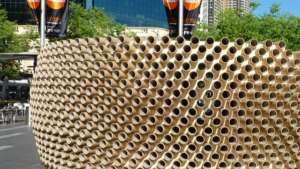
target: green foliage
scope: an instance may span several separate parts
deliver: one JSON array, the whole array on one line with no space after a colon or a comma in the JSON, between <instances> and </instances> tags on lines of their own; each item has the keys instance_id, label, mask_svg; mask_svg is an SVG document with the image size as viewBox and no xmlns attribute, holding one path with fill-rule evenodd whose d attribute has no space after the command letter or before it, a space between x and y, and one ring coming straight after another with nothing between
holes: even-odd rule
<instances>
[{"instance_id":1,"label":"green foliage","mask_svg":"<svg viewBox=\"0 0 300 169\"><path fill-rule=\"evenodd\" d=\"M250 3L250 7L253 12L255 10L259 7L260 3L256 1L255 1L251 1Z\"/></svg>"},{"instance_id":2,"label":"green foliage","mask_svg":"<svg viewBox=\"0 0 300 169\"><path fill-rule=\"evenodd\" d=\"M16 25L12 22L8 21L7 16L7 14L5 10L0 9L0 52L7 52L10 47L11 49L11 43L15 40L15 36L14 33L16 29Z\"/></svg>"},{"instance_id":3,"label":"green foliage","mask_svg":"<svg viewBox=\"0 0 300 169\"><path fill-rule=\"evenodd\" d=\"M0 59L0 79L4 79L2 78L7 77L10 79L15 79L19 77L20 69L20 64L14 61L1 61Z\"/></svg>"},{"instance_id":4,"label":"green foliage","mask_svg":"<svg viewBox=\"0 0 300 169\"><path fill-rule=\"evenodd\" d=\"M274 4L271 6L270 13L271 15L275 16L279 14L280 10L280 5L278 4Z\"/></svg>"},{"instance_id":5,"label":"green foliage","mask_svg":"<svg viewBox=\"0 0 300 169\"><path fill-rule=\"evenodd\" d=\"M14 22L8 21L7 16L7 14L5 10L0 9L0 53L9 52L18 52L25 51L28 49L28 45L27 41L28 41L27 37L23 37L26 35L20 36L15 34L16 29L16 25ZM0 79L2 79L6 76L9 78L16 78L20 75L19 74L20 67L18 63L14 61L0 61Z\"/></svg>"},{"instance_id":6,"label":"green foliage","mask_svg":"<svg viewBox=\"0 0 300 169\"><path fill-rule=\"evenodd\" d=\"M215 25L204 25L202 24L198 25L193 34L200 37L204 39L208 37L213 37L218 40L224 37L228 37L230 40L234 40L240 37L246 40L255 39L262 41L269 39L275 41L286 41L288 49L296 50L300 50L300 18L295 16L287 15L280 15L280 6L274 4L271 9L269 13L262 16L256 16L251 13L242 15L240 12L232 10L226 10L221 14L220 14L218 23Z\"/></svg>"},{"instance_id":7,"label":"green foliage","mask_svg":"<svg viewBox=\"0 0 300 169\"><path fill-rule=\"evenodd\" d=\"M123 26L119 24L114 22L111 18L106 15L103 10L94 8L95 9L85 9L81 6L77 4L73 3L70 3L70 14L69 18L68 29L67 38L91 37L98 36L117 36L124 30Z\"/></svg>"}]
</instances>

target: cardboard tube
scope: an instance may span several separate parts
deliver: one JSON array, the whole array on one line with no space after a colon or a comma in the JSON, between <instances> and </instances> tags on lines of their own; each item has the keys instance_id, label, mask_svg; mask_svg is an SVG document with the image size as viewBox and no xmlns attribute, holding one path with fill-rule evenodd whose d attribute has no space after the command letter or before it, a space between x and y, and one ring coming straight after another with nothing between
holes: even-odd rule
<instances>
[{"instance_id":1,"label":"cardboard tube","mask_svg":"<svg viewBox=\"0 0 300 169\"><path fill-rule=\"evenodd\" d=\"M161 40L161 43L160 43L163 48L166 48L169 44L171 40L170 39L168 36L163 36Z\"/></svg>"},{"instance_id":2,"label":"cardboard tube","mask_svg":"<svg viewBox=\"0 0 300 169\"><path fill-rule=\"evenodd\" d=\"M185 41L184 37L181 37L179 35L176 39L175 44L177 48L181 48L185 43Z\"/></svg>"},{"instance_id":3,"label":"cardboard tube","mask_svg":"<svg viewBox=\"0 0 300 169\"><path fill-rule=\"evenodd\" d=\"M209 37L207 38L205 44L206 42L206 46L208 49L212 48L214 43L214 39L211 37Z\"/></svg>"},{"instance_id":4,"label":"cardboard tube","mask_svg":"<svg viewBox=\"0 0 300 169\"><path fill-rule=\"evenodd\" d=\"M190 43L191 48L194 49L197 47L198 47L200 41L199 38L195 37L192 37Z\"/></svg>"}]
</instances>

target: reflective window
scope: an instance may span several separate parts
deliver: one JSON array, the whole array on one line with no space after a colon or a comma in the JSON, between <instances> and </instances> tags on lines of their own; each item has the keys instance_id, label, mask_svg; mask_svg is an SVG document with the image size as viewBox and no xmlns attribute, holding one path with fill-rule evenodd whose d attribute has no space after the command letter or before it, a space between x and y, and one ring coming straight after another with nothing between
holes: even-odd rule
<instances>
[{"instance_id":1,"label":"reflective window","mask_svg":"<svg viewBox=\"0 0 300 169\"><path fill-rule=\"evenodd\" d=\"M162 0L96 0L95 3L96 7L104 9L105 12L109 15L114 18L114 20L120 23L125 24L129 26L144 26L163 27L167 27L167 21L165 12L164 7L162 3Z\"/></svg>"},{"instance_id":2,"label":"reflective window","mask_svg":"<svg viewBox=\"0 0 300 169\"><path fill-rule=\"evenodd\" d=\"M7 13L9 20L18 22L20 24L33 23L33 20L31 12L28 7L27 5L27 1L25 0L0 0L0 8L4 9L8 12Z\"/></svg>"}]
</instances>

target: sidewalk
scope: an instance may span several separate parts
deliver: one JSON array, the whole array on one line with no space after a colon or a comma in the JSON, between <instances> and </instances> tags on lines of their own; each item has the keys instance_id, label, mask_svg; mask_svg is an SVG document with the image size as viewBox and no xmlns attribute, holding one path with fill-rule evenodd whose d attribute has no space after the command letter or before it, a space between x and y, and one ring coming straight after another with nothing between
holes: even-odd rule
<instances>
[{"instance_id":1,"label":"sidewalk","mask_svg":"<svg viewBox=\"0 0 300 169\"><path fill-rule=\"evenodd\" d=\"M9 126L5 127L1 126L0 129L0 169L44 169L41 164L39 160L37 152L32 133L31 129L27 126L23 125L20 125L16 126Z\"/></svg>"}]
</instances>

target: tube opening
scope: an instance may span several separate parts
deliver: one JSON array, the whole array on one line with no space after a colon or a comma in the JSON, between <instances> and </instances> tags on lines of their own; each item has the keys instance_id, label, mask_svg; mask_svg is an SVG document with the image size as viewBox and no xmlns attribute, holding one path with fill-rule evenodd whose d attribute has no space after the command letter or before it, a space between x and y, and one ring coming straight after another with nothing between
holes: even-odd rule
<instances>
[{"instance_id":1,"label":"tube opening","mask_svg":"<svg viewBox=\"0 0 300 169\"><path fill-rule=\"evenodd\" d=\"M251 40L250 42L251 46L255 47L256 45L257 47L258 41L256 40Z\"/></svg>"},{"instance_id":2,"label":"tube opening","mask_svg":"<svg viewBox=\"0 0 300 169\"><path fill-rule=\"evenodd\" d=\"M229 74L227 73L223 73L221 76L224 81L227 81L229 78Z\"/></svg>"},{"instance_id":3,"label":"tube opening","mask_svg":"<svg viewBox=\"0 0 300 169\"><path fill-rule=\"evenodd\" d=\"M222 97L225 99L230 97L230 92L226 90L222 92Z\"/></svg>"},{"instance_id":4,"label":"tube opening","mask_svg":"<svg viewBox=\"0 0 300 169\"><path fill-rule=\"evenodd\" d=\"M221 41L222 45L223 45L227 46L229 43L230 42L228 38L223 38Z\"/></svg>"},{"instance_id":5,"label":"tube opening","mask_svg":"<svg viewBox=\"0 0 300 169\"><path fill-rule=\"evenodd\" d=\"M172 51L172 53L176 51L176 46L172 45L171 44L168 48L171 53Z\"/></svg>"},{"instance_id":6,"label":"tube opening","mask_svg":"<svg viewBox=\"0 0 300 169\"><path fill-rule=\"evenodd\" d=\"M161 50L161 49L160 45L155 45L154 48L156 52L160 52Z\"/></svg>"},{"instance_id":7,"label":"tube opening","mask_svg":"<svg viewBox=\"0 0 300 169\"><path fill-rule=\"evenodd\" d=\"M184 43L184 37L178 36L176 39L177 43L181 44Z\"/></svg>"},{"instance_id":8,"label":"tube opening","mask_svg":"<svg viewBox=\"0 0 300 169\"><path fill-rule=\"evenodd\" d=\"M168 44L170 40L169 37L165 36L164 37L163 35L162 40L164 44Z\"/></svg>"},{"instance_id":9,"label":"tube opening","mask_svg":"<svg viewBox=\"0 0 300 169\"><path fill-rule=\"evenodd\" d=\"M196 134L197 131L195 127L189 127L188 130L189 133L193 135ZM196 148L195 147L195 149L196 149Z\"/></svg>"},{"instance_id":10,"label":"tube opening","mask_svg":"<svg viewBox=\"0 0 300 169\"><path fill-rule=\"evenodd\" d=\"M139 48L140 48L141 51L145 52L146 50L146 46L142 44L141 44Z\"/></svg>"},{"instance_id":11,"label":"tube opening","mask_svg":"<svg viewBox=\"0 0 300 169\"><path fill-rule=\"evenodd\" d=\"M205 75L206 79L208 80L212 80L214 78L214 74L211 72L207 72Z\"/></svg>"},{"instance_id":12,"label":"tube opening","mask_svg":"<svg viewBox=\"0 0 300 169\"><path fill-rule=\"evenodd\" d=\"M152 43L151 44L155 42L155 38L153 36L150 36L147 38L148 42Z\"/></svg>"},{"instance_id":13,"label":"tube opening","mask_svg":"<svg viewBox=\"0 0 300 169\"><path fill-rule=\"evenodd\" d=\"M205 115L209 117L211 117L214 113L211 109L208 109L205 111Z\"/></svg>"},{"instance_id":14,"label":"tube opening","mask_svg":"<svg viewBox=\"0 0 300 169\"><path fill-rule=\"evenodd\" d=\"M164 71L160 71L159 73L159 77L162 79L166 78L166 73Z\"/></svg>"},{"instance_id":15,"label":"tube opening","mask_svg":"<svg viewBox=\"0 0 300 169\"><path fill-rule=\"evenodd\" d=\"M167 64L167 66L169 70L173 70L175 66L174 63L170 62Z\"/></svg>"},{"instance_id":16,"label":"tube opening","mask_svg":"<svg viewBox=\"0 0 300 169\"><path fill-rule=\"evenodd\" d=\"M191 51L191 47L188 45L186 45L183 47L184 51L184 52L189 53Z\"/></svg>"},{"instance_id":17,"label":"tube opening","mask_svg":"<svg viewBox=\"0 0 300 169\"><path fill-rule=\"evenodd\" d=\"M188 81L186 79L184 82L183 80L181 84L183 88L188 88L190 85Z\"/></svg>"},{"instance_id":18,"label":"tube opening","mask_svg":"<svg viewBox=\"0 0 300 169\"><path fill-rule=\"evenodd\" d=\"M214 51L216 54L220 54L222 52L222 48L220 46L216 46L214 49Z\"/></svg>"},{"instance_id":19,"label":"tube opening","mask_svg":"<svg viewBox=\"0 0 300 169\"><path fill-rule=\"evenodd\" d=\"M201 89L205 87L205 82L203 81L198 81L197 83L197 87Z\"/></svg>"},{"instance_id":20,"label":"tube opening","mask_svg":"<svg viewBox=\"0 0 300 169\"><path fill-rule=\"evenodd\" d=\"M215 100L213 103L214 107L219 108L222 104L223 103L219 100Z\"/></svg>"},{"instance_id":21,"label":"tube opening","mask_svg":"<svg viewBox=\"0 0 300 169\"><path fill-rule=\"evenodd\" d=\"M180 123L184 125L187 125L189 122L187 118L186 117L182 117L180 120Z\"/></svg>"},{"instance_id":22,"label":"tube opening","mask_svg":"<svg viewBox=\"0 0 300 169\"><path fill-rule=\"evenodd\" d=\"M205 122L203 118L199 117L198 117L196 121L196 123L200 126L202 126Z\"/></svg>"},{"instance_id":23,"label":"tube opening","mask_svg":"<svg viewBox=\"0 0 300 169\"><path fill-rule=\"evenodd\" d=\"M175 73L175 78L177 79L181 79L182 75L181 72L177 71Z\"/></svg>"},{"instance_id":24,"label":"tube opening","mask_svg":"<svg viewBox=\"0 0 300 169\"><path fill-rule=\"evenodd\" d=\"M194 72L194 71L190 73L190 79L194 80L195 79L197 78L197 72Z\"/></svg>"},{"instance_id":25,"label":"tube opening","mask_svg":"<svg viewBox=\"0 0 300 169\"><path fill-rule=\"evenodd\" d=\"M161 54L160 56L161 60L166 61L168 58L169 57L165 54Z\"/></svg>"},{"instance_id":26,"label":"tube opening","mask_svg":"<svg viewBox=\"0 0 300 169\"><path fill-rule=\"evenodd\" d=\"M238 50L234 47L230 47L229 50L229 51L231 54L235 54L237 51Z\"/></svg>"},{"instance_id":27,"label":"tube opening","mask_svg":"<svg viewBox=\"0 0 300 169\"><path fill-rule=\"evenodd\" d=\"M210 45L213 45L214 43L214 39L212 37L208 37L206 40L206 43Z\"/></svg>"},{"instance_id":28,"label":"tube opening","mask_svg":"<svg viewBox=\"0 0 300 169\"><path fill-rule=\"evenodd\" d=\"M227 166L226 162L223 162L223 161L219 163L219 167L222 168L227 168Z\"/></svg>"},{"instance_id":29,"label":"tube opening","mask_svg":"<svg viewBox=\"0 0 300 169\"><path fill-rule=\"evenodd\" d=\"M274 43L270 40L267 40L265 43L266 48L267 47L271 47L273 44Z\"/></svg>"},{"instance_id":30,"label":"tube opening","mask_svg":"<svg viewBox=\"0 0 300 169\"><path fill-rule=\"evenodd\" d=\"M195 45L199 43L199 38L195 37L192 37L191 41L193 45L194 43Z\"/></svg>"},{"instance_id":31,"label":"tube opening","mask_svg":"<svg viewBox=\"0 0 300 169\"><path fill-rule=\"evenodd\" d=\"M173 95L176 97L179 97L181 93L179 89L178 91L177 89L173 91Z\"/></svg>"},{"instance_id":32,"label":"tube opening","mask_svg":"<svg viewBox=\"0 0 300 169\"><path fill-rule=\"evenodd\" d=\"M221 140L219 136L213 136L212 140L214 144L219 144Z\"/></svg>"},{"instance_id":33,"label":"tube opening","mask_svg":"<svg viewBox=\"0 0 300 169\"><path fill-rule=\"evenodd\" d=\"M207 56L206 54L206 59L208 62L212 62L214 60L214 56L212 54L208 54Z\"/></svg>"},{"instance_id":34,"label":"tube opening","mask_svg":"<svg viewBox=\"0 0 300 169\"><path fill-rule=\"evenodd\" d=\"M250 55L252 51L252 49L248 47L244 49L244 53L247 55Z\"/></svg>"},{"instance_id":35,"label":"tube opening","mask_svg":"<svg viewBox=\"0 0 300 169\"><path fill-rule=\"evenodd\" d=\"M213 131L211 127L206 127L204 130L205 134L210 135L214 132Z\"/></svg>"},{"instance_id":36,"label":"tube opening","mask_svg":"<svg viewBox=\"0 0 300 169\"><path fill-rule=\"evenodd\" d=\"M190 68L190 64L188 63L184 63L183 66L184 71L185 70L189 70Z\"/></svg>"},{"instance_id":37,"label":"tube opening","mask_svg":"<svg viewBox=\"0 0 300 169\"><path fill-rule=\"evenodd\" d=\"M265 55L267 51L265 50L267 49L261 48L259 50L259 55L263 56L264 55Z\"/></svg>"},{"instance_id":38,"label":"tube opening","mask_svg":"<svg viewBox=\"0 0 300 169\"><path fill-rule=\"evenodd\" d=\"M244 57L240 55L240 56L237 57L237 62L239 63L243 63L245 59L244 58Z\"/></svg>"},{"instance_id":39,"label":"tube opening","mask_svg":"<svg viewBox=\"0 0 300 169\"><path fill-rule=\"evenodd\" d=\"M244 39L240 38L239 37L236 41L236 44L240 46L242 46L244 43Z\"/></svg>"},{"instance_id":40,"label":"tube opening","mask_svg":"<svg viewBox=\"0 0 300 169\"><path fill-rule=\"evenodd\" d=\"M215 89L220 89L222 86L221 82L217 81L215 81L213 85Z\"/></svg>"},{"instance_id":41,"label":"tube opening","mask_svg":"<svg viewBox=\"0 0 300 169\"><path fill-rule=\"evenodd\" d=\"M205 70L206 66L204 63L199 63L198 65L198 69L201 70Z\"/></svg>"},{"instance_id":42,"label":"tube opening","mask_svg":"<svg viewBox=\"0 0 300 169\"><path fill-rule=\"evenodd\" d=\"M204 143L204 139L203 136L197 136L196 139L196 143L199 144L203 144ZM201 157L201 159L202 159L202 158Z\"/></svg>"},{"instance_id":43,"label":"tube opening","mask_svg":"<svg viewBox=\"0 0 300 169\"><path fill-rule=\"evenodd\" d=\"M215 71L220 71L222 68L221 64L217 63L213 66L213 67Z\"/></svg>"},{"instance_id":44,"label":"tube opening","mask_svg":"<svg viewBox=\"0 0 300 169\"><path fill-rule=\"evenodd\" d=\"M205 53L206 51L206 47L202 45L200 47L199 45L198 51L201 53Z\"/></svg>"},{"instance_id":45,"label":"tube opening","mask_svg":"<svg viewBox=\"0 0 300 169\"><path fill-rule=\"evenodd\" d=\"M221 59L223 59L221 60L226 63L230 60L229 59L228 55L223 55Z\"/></svg>"},{"instance_id":46,"label":"tube opening","mask_svg":"<svg viewBox=\"0 0 300 169\"><path fill-rule=\"evenodd\" d=\"M189 96L192 98L196 97L197 94L195 90L191 90L189 93Z\"/></svg>"},{"instance_id":47,"label":"tube opening","mask_svg":"<svg viewBox=\"0 0 300 169\"><path fill-rule=\"evenodd\" d=\"M141 41L140 37L136 36L135 35L134 39L136 43L140 43Z\"/></svg>"},{"instance_id":48,"label":"tube opening","mask_svg":"<svg viewBox=\"0 0 300 169\"><path fill-rule=\"evenodd\" d=\"M190 108L188 112L191 117L192 117L196 116L197 112L194 108Z\"/></svg>"},{"instance_id":49,"label":"tube opening","mask_svg":"<svg viewBox=\"0 0 300 169\"><path fill-rule=\"evenodd\" d=\"M181 62L183 60L183 56L180 54L176 54L175 59L176 57L176 61Z\"/></svg>"}]
</instances>

